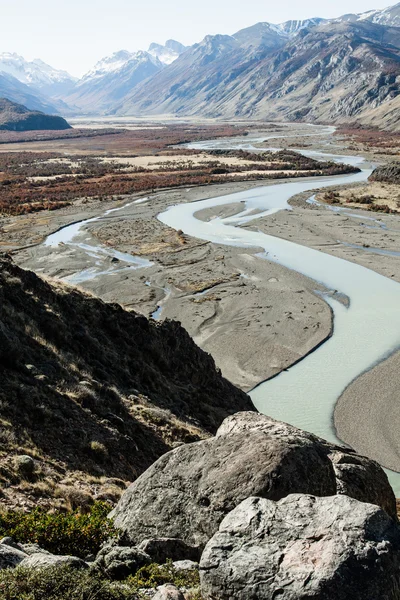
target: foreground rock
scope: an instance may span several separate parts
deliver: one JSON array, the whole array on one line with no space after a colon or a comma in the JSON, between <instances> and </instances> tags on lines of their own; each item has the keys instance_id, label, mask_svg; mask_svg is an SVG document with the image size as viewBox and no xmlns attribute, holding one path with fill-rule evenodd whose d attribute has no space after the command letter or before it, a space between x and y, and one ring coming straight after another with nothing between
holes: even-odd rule
<instances>
[{"instance_id":1,"label":"foreground rock","mask_svg":"<svg viewBox=\"0 0 400 600\"><path fill-rule=\"evenodd\" d=\"M181 591L175 586L171 584L165 584L167 585L160 586L157 591L155 595L153 596L153 600L185 600L185 598Z\"/></svg>"},{"instance_id":2,"label":"foreground rock","mask_svg":"<svg viewBox=\"0 0 400 600\"><path fill-rule=\"evenodd\" d=\"M203 599L234 600L269 600L277 597L281 600L307 600L314 598L320 600L347 600L352 597L361 600L397 600L400 596L400 532L393 520L380 508L343 496L321 498L305 495L291 495L277 503L262 498L249 498L228 515L221 524L219 530L205 547L200 566L201 586Z\"/></svg>"},{"instance_id":3,"label":"foreground rock","mask_svg":"<svg viewBox=\"0 0 400 600\"><path fill-rule=\"evenodd\" d=\"M310 439L295 439L290 442L260 431L245 431L180 447L164 456L148 469L125 493L113 513L116 527L123 531L124 543L138 544L144 539L157 537L161 534L170 537L183 539L188 545L202 548L216 531L223 517L245 499L254 495L277 500L293 492L321 495L331 495L336 493L336 482L332 465L323 450Z\"/></svg>"},{"instance_id":4,"label":"foreground rock","mask_svg":"<svg viewBox=\"0 0 400 600\"><path fill-rule=\"evenodd\" d=\"M47 553L36 553L28 556L19 564L22 567L40 569L40 568L57 567L62 567L66 566L78 569L87 569L88 567L87 563L81 559L73 556L68 556L54 555Z\"/></svg>"},{"instance_id":5,"label":"foreground rock","mask_svg":"<svg viewBox=\"0 0 400 600\"><path fill-rule=\"evenodd\" d=\"M0 569L17 567L27 556L24 552L17 548L1 543L0 546Z\"/></svg>"},{"instance_id":6,"label":"foreground rock","mask_svg":"<svg viewBox=\"0 0 400 600\"><path fill-rule=\"evenodd\" d=\"M150 556L140 549L135 547L124 547L108 544L100 550L92 567L94 570L99 570L109 578L113 580L121 580L125 579L129 576L134 574L142 567L152 562Z\"/></svg>"},{"instance_id":7,"label":"foreground rock","mask_svg":"<svg viewBox=\"0 0 400 600\"><path fill-rule=\"evenodd\" d=\"M223 518L241 502L252 495L277 501L293 493L300 493L321 496L344 494L379 505L392 516L396 515L395 498L383 470L375 463L296 428L255 413L240 413L226 419L214 438L180 447L162 457L131 485L111 514L117 527L122 529L123 544L138 545L144 540L164 536L181 539L190 546L202 549L216 531ZM193 558L189 555L178 558Z\"/></svg>"},{"instance_id":8,"label":"foreground rock","mask_svg":"<svg viewBox=\"0 0 400 600\"><path fill-rule=\"evenodd\" d=\"M286 423L278 421L267 416L249 412L241 412L227 418L218 430L217 437L224 436L235 432L262 431L270 435L285 439L289 443L294 439L304 439L311 440L324 450L332 464L336 479L336 493L354 498L360 501L378 505L397 520L396 499L387 477L380 465L366 457L358 455L351 449L329 443L325 440Z\"/></svg>"}]
</instances>

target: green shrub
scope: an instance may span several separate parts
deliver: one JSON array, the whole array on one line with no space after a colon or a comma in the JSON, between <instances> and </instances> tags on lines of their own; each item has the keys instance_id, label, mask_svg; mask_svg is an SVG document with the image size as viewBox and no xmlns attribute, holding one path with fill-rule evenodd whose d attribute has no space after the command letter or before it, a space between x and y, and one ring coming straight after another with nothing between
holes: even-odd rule
<instances>
[{"instance_id":1,"label":"green shrub","mask_svg":"<svg viewBox=\"0 0 400 600\"><path fill-rule=\"evenodd\" d=\"M72 555L84 558L89 554L96 554L103 542L112 537L116 537L117 532L107 515L110 510L110 505L104 502L96 502L87 514L82 514L78 511L67 513L60 512L52 514L37 509L28 514L17 511L10 511L0 514L0 537L10 536L20 543L37 543L41 547L55 554Z\"/></svg>"},{"instance_id":2,"label":"green shrub","mask_svg":"<svg viewBox=\"0 0 400 600\"><path fill-rule=\"evenodd\" d=\"M53 567L42 569L32 569L19 567L15 569L0 570L0 599L5 600L136 600L137 596L131 590L104 580L88 571L82 571L74 570L68 567Z\"/></svg>"},{"instance_id":3,"label":"green shrub","mask_svg":"<svg viewBox=\"0 0 400 600\"><path fill-rule=\"evenodd\" d=\"M140 568L135 575L129 577L126 582L136 590L147 588L154 588L169 583L173 584L178 587L188 587L186 588L197 587L200 585L198 570L188 571L179 571L173 567L172 561L168 561L166 564L161 566L155 563Z\"/></svg>"}]
</instances>

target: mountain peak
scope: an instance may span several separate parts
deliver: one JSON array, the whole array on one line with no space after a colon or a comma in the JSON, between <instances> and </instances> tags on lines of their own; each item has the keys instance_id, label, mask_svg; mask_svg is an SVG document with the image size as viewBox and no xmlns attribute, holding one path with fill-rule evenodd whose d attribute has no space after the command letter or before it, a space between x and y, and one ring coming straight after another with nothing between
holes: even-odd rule
<instances>
[{"instance_id":1,"label":"mountain peak","mask_svg":"<svg viewBox=\"0 0 400 600\"><path fill-rule=\"evenodd\" d=\"M165 65L168 65L175 61L186 49L186 47L178 41L170 39L164 45L156 43L151 43L147 52L159 60L159 61Z\"/></svg>"}]
</instances>

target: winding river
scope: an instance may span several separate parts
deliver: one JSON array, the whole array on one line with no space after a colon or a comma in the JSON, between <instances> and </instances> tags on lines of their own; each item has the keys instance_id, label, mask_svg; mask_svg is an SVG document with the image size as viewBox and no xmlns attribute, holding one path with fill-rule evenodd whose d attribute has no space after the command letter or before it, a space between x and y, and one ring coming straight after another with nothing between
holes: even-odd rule
<instances>
[{"instance_id":1,"label":"winding river","mask_svg":"<svg viewBox=\"0 0 400 600\"><path fill-rule=\"evenodd\" d=\"M259 411L307 430L333 442L338 442L333 425L333 411L338 398L351 382L400 347L400 284L364 267L316 250L256 231L251 231L240 226L283 210L292 210L288 202L293 195L323 187L365 181L372 171L364 169L358 174L281 183L211 199L173 206L158 216L161 222L190 236L219 244L262 248L265 258L298 272L324 285L328 290L337 292L348 297L350 302L346 306L330 294L324 297L334 313L334 334L328 341L288 370L258 386L250 395ZM203 142L189 146L200 149L221 148L261 149L253 145L267 138L267 137ZM215 218L207 222L196 219L198 211L239 202L244 204L242 212L228 218ZM65 228L49 237L45 243L51 246L60 243L71 244L85 225L94 220L88 220ZM363 159L359 157L342 157L316 152L301 152L307 155L318 156L362 166ZM119 255L122 266L146 267L131 256ZM400 474L389 472L389 477L396 493L400 495ZM85 274L77 273L71 281L81 281ZM97 251L96 258L105 250L100 247Z\"/></svg>"}]
</instances>

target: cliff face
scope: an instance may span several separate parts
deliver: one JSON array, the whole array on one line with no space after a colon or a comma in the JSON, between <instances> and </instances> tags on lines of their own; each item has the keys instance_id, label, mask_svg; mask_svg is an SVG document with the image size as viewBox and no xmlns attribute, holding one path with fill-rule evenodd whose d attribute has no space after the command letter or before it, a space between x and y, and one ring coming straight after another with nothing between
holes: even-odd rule
<instances>
[{"instance_id":1,"label":"cliff face","mask_svg":"<svg viewBox=\"0 0 400 600\"><path fill-rule=\"evenodd\" d=\"M18 267L6 256L0 262L0 408L2 449L8 453L0 458L0 482L19 485L12 470L12 455L26 453L40 457L40 470L56 481L67 473L80 471L79 481L90 475L116 477L131 481L177 442L195 441L214 433L226 416L242 410L254 410L249 397L221 377L212 358L197 347L184 329L176 322L157 323L59 284L55 286Z\"/></svg>"},{"instance_id":2,"label":"cliff face","mask_svg":"<svg viewBox=\"0 0 400 600\"><path fill-rule=\"evenodd\" d=\"M63 130L72 128L63 117L48 115L38 111L34 111L30 110L24 106L10 101L4 98L0 98L0 130L17 131L48 130Z\"/></svg>"}]
</instances>

